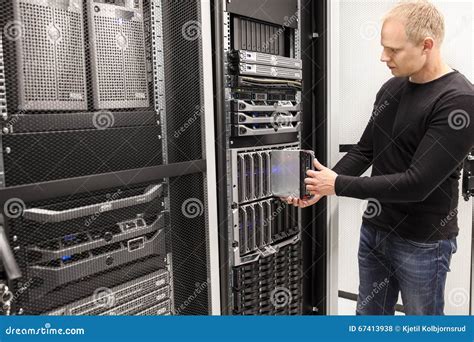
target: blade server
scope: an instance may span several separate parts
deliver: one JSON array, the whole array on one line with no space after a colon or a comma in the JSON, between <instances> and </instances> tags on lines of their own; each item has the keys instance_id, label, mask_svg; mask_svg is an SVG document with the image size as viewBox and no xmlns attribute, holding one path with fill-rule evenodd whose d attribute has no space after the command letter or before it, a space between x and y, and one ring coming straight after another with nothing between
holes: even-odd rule
<instances>
[{"instance_id":1,"label":"blade server","mask_svg":"<svg viewBox=\"0 0 474 342\"><path fill-rule=\"evenodd\" d=\"M248 8L242 4L232 2L225 5L223 16L223 27L225 88L226 142L228 149L226 155L227 173L228 246L229 282L224 283L229 289L224 309L226 313L260 315L302 314L302 254L300 210L281 201L274 195L271 184L272 174L272 154L274 150L299 149L302 114L301 94L302 82L302 63L299 50L299 25L284 23L278 5L269 4L264 8L269 14L267 18L255 17L256 9ZM299 1L286 1L289 7L294 9L294 13L285 13L286 17L299 16Z\"/></svg>"}]
</instances>

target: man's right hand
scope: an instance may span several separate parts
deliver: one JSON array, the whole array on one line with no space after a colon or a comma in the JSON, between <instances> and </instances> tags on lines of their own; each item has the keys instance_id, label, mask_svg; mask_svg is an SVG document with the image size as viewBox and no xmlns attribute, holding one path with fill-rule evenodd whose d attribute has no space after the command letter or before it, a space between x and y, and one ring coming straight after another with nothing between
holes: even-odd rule
<instances>
[{"instance_id":1,"label":"man's right hand","mask_svg":"<svg viewBox=\"0 0 474 342\"><path fill-rule=\"evenodd\" d=\"M281 198L281 200L286 202L290 205L292 205L296 207L304 208L313 205L319 201L323 196L317 195L315 195L308 199L303 199L291 197Z\"/></svg>"}]
</instances>

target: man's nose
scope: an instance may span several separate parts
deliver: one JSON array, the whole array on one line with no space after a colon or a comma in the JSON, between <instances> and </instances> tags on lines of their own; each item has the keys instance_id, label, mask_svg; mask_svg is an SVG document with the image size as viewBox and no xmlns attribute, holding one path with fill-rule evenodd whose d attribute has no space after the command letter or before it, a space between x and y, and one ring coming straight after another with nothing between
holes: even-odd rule
<instances>
[{"instance_id":1,"label":"man's nose","mask_svg":"<svg viewBox=\"0 0 474 342\"><path fill-rule=\"evenodd\" d=\"M385 50L383 50L381 56L380 61L386 63L390 60L390 56L389 58L388 54L386 54Z\"/></svg>"}]
</instances>

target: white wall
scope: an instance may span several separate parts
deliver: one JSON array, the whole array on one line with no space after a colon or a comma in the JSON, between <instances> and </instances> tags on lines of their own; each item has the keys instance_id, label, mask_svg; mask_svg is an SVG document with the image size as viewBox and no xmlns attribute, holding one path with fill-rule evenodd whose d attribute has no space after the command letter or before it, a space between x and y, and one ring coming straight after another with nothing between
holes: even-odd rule
<instances>
[{"instance_id":1,"label":"white wall","mask_svg":"<svg viewBox=\"0 0 474 342\"><path fill-rule=\"evenodd\" d=\"M331 0L330 30L329 34L331 46L330 73L330 133L331 137L330 156L330 166L334 165L343 154L338 152L338 144L353 144L357 142L370 116L375 95L380 87L391 75L385 65L379 61L381 52L380 39L381 16L397 2L393 0ZM339 198L338 201L331 201L333 211L330 220L337 240L332 242L332 253L337 253L339 290L357 293L358 281L357 252L361 219L365 205L363 201L347 198ZM446 17L446 33L443 51L446 61L453 67L474 81L474 29L473 25L474 3L470 0L449 1L445 0L435 0L434 2ZM458 252L453 258L446 290L446 314L469 314L469 307L472 219L472 201L466 202L460 197L459 206L459 216L460 234L458 238Z\"/></svg>"}]
</instances>

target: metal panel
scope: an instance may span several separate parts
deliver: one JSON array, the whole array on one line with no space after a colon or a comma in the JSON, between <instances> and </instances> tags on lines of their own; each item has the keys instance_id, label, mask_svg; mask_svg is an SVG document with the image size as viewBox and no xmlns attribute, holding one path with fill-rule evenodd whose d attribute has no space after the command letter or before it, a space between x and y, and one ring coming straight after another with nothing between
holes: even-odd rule
<instances>
[{"instance_id":1,"label":"metal panel","mask_svg":"<svg viewBox=\"0 0 474 342\"><path fill-rule=\"evenodd\" d=\"M238 1L232 1L227 4L227 11L232 13L273 23L279 25L283 25L295 28L297 27L297 20L289 20L293 15L297 15L297 0L274 0L270 2L257 2L253 0L240 0Z\"/></svg>"},{"instance_id":2,"label":"metal panel","mask_svg":"<svg viewBox=\"0 0 474 342\"><path fill-rule=\"evenodd\" d=\"M217 179L215 167L216 164L214 110L213 103L213 92L211 91L213 83L213 77L212 66L208 63L203 63L203 94L204 116L204 123L203 128L205 131L204 137L205 143L204 149L206 158L207 168L205 184L207 203L207 214L208 239L209 243L208 248L209 260L210 298L210 314L215 315L220 314L220 268L218 256L219 245L217 209L217 191L216 187ZM210 1L201 1L201 19L202 51L201 58L213 53L212 46L210 10Z\"/></svg>"},{"instance_id":3,"label":"metal panel","mask_svg":"<svg viewBox=\"0 0 474 342\"><path fill-rule=\"evenodd\" d=\"M126 2L122 5L113 3L103 3L93 0L87 0L89 19L89 33L91 41L91 61L94 91L94 108L99 109L149 107L148 86L145 53L145 48L143 18L143 4L142 0L131 3ZM137 8L134 4L138 4Z\"/></svg>"},{"instance_id":4,"label":"metal panel","mask_svg":"<svg viewBox=\"0 0 474 342\"><path fill-rule=\"evenodd\" d=\"M273 77L283 79L301 80L303 74L299 70L280 67L276 67L265 65L244 63L240 63L236 69L240 75L245 75L267 77Z\"/></svg>"},{"instance_id":5,"label":"metal panel","mask_svg":"<svg viewBox=\"0 0 474 342\"><path fill-rule=\"evenodd\" d=\"M91 296L79 301L72 303L57 310L51 311L46 315L85 315L110 314L114 311L115 314L123 314L123 312L117 312L114 308L119 307L133 299L138 298L150 292L153 296L157 296L155 300L151 300L150 303L162 301L168 299L170 295L170 289L168 285L170 281L170 275L168 271L164 269L139 278L138 278L119 286L114 287L102 294L102 298L100 295ZM147 306L142 302L140 306L142 309ZM164 298L158 297L164 294ZM100 305L102 300L104 305Z\"/></svg>"},{"instance_id":6,"label":"metal panel","mask_svg":"<svg viewBox=\"0 0 474 342\"><path fill-rule=\"evenodd\" d=\"M242 63L259 64L280 67L294 69L302 69L302 61L299 59L290 58L281 56L262 53L243 50L238 50L233 53L233 57L238 61Z\"/></svg>"},{"instance_id":7,"label":"metal panel","mask_svg":"<svg viewBox=\"0 0 474 342\"><path fill-rule=\"evenodd\" d=\"M37 0L18 0L13 2L15 20L22 23L22 32L17 43L17 54L19 93L19 110L35 110L39 109L56 110L69 110L86 109L87 103L84 50L83 13L83 6L81 0L53 0L48 2Z\"/></svg>"},{"instance_id":8,"label":"metal panel","mask_svg":"<svg viewBox=\"0 0 474 342\"><path fill-rule=\"evenodd\" d=\"M0 34L0 116L4 119L8 118L7 117L6 87L5 70L5 64L4 60L3 51L2 37Z\"/></svg>"}]
</instances>

